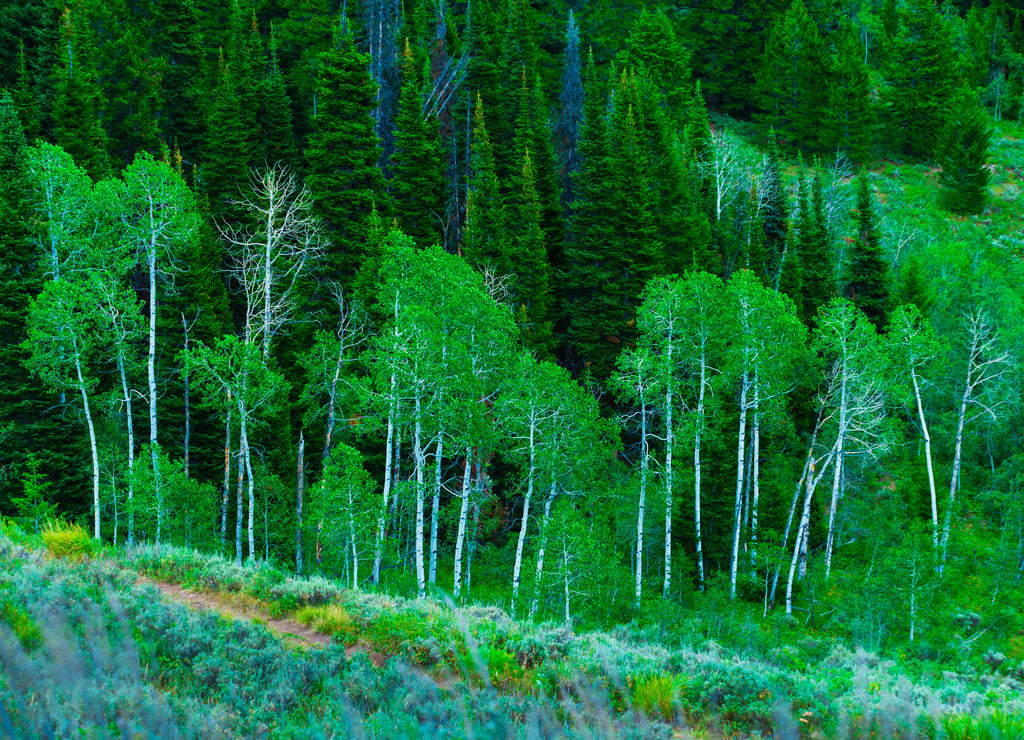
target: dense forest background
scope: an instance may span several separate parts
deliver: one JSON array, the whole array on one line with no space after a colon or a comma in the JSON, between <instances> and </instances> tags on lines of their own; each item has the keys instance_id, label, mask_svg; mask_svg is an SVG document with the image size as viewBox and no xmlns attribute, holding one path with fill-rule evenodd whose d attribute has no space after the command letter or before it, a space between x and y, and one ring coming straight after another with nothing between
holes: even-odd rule
<instances>
[{"instance_id":1,"label":"dense forest background","mask_svg":"<svg viewBox=\"0 0 1024 740\"><path fill-rule=\"evenodd\" d=\"M422 594L435 584L459 597L500 600L523 615L612 622L716 588L728 598L820 615L876 646L929 633L942 610L999 605L1008 635L1024 556L1020 390L1022 308L1017 163L1012 143L994 182L993 131L1002 147L1024 116L1024 7L1012 2L934 4L932 0L865 2L538 3L254 2L29 2L0 8L0 460L2 509L31 530L55 515L88 518L95 536L116 543L150 540L290 563L297 569Z\"/></svg>"}]
</instances>

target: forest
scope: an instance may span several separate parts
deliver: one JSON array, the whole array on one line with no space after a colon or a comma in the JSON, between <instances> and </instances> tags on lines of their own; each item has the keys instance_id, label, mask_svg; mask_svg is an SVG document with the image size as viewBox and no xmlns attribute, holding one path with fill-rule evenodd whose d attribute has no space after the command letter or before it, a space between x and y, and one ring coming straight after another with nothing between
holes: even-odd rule
<instances>
[{"instance_id":1,"label":"forest","mask_svg":"<svg viewBox=\"0 0 1024 740\"><path fill-rule=\"evenodd\" d=\"M166 546L332 581L349 590L500 607L514 618L584 630L657 627L660 640L694 631L729 645L740 623L829 639L938 670L1024 671L1024 526L1021 381L1024 311L1020 192L1024 111L1024 6L1012 0L781 0L625 3L556 1L288 0L76 0L62 4L31 0L0 7L0 504L4 525L27 537L78 523L111 551Z\"/></svg>"}]
</instances>

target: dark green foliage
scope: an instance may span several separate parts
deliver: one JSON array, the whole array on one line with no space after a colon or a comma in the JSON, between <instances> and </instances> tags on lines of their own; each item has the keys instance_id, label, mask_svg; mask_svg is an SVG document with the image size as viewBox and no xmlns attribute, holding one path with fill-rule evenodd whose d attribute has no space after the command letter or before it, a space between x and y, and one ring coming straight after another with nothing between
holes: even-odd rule
<instances>
[{"instance_id":1,"label":"dark green foliage","mask_svg":"<svg viewBox=\"0 0 1024 740\"><path fill-rule=\"evenodd\" d=\"M497 277L511 275L515 268L506 249L506 214L499 190L499 182L496 172L494 153L486 126L483 101L478 95L474 111L474 122L467 203L467 218L463 248L463 254L472 265Z\"/></svg>"},{"instance_id":2,"label":"dark green foliage","mask_svg":"<svg viewBox=\"0 0 1024 740\"><path fill-rule=\"evenodd\" d=\"M829 102L826 87L827 76L822 73L829 67L825 44L816 23L808 13L802 0L795 0L784 16L775 22L768 40L758 78L759 99L765 120L773 126L787 149L805 151L817 151L824 143L822 120Z\"/></svg>"},{"instance_id":3,"label":"dark green foliage","mask_svg":"<svg viewBox=\"0 0 1024 740\"><path fill-rule=\"evenodd\" d=\"M946 23L933 0L909 0L899 11L899 28L892 45L888 76L891 87L888 96L891 107L892 126L889 137L900 143L907 154L917 158L929 158L933 156L935 146L944 123L945 115L953 90L955 56Z\"/></svg>"},{"instance_id":4,"label":"dark green foliage","mask_svg":"<svg viewBox=\"0 0 1024 740\"><path fill-rule=\"evenodd\" d=\"M220 59L217 82L213 92L206 120L204 152L198 182L198 189L208 200L211 216L224 219L233 224L239 224L243 216L240 207L233 203L240 198L240 189L247 181L252 152L247 140L249 132L245 130L242 119L242 103L238 95L233 70L226 64L222 54Z\"/></svg>"},{"instance_id":5,"label":"dark green foliage","mask_svg":"<svg viewBox=\"0 0 1024 740\"><path fill-rule=\"evenodd\" d=\"M258 152L254 158L258 167L271 167L280 162L295 170L300 160L295 143L292 125L291 101L287 93L284 78L277 64L276 49L272 49L272 61L269 71L262 75L259 81L256 95L259 142Z\"/></svg>"},{"instance_id":6,"label":"dark green foliage","mask_svg":"<svg viewBox=\"0 0 1024 740\"><path fill-rule=\"evenodd\" d=\"M810 198L807 198L806 182L801 182L801 196L797 240L803 271L803 304L797 303L799 314L805 321L812 323L821 306L827 304L836 293L835 263L834 250L830 242L825 213L821 174L816 171L811 188Z\"/></svg>"},{"instance_id":7,"label":"dark green foliage","mask_svg":"<svg viewBox=\"0 0 1024 740\"><path fill-rule=\"evenodd\" d=\"M835 54L822 69L831 69L827 79L826 99L820 123L821 150L829 155L837 150L845 152L853 162L864 162L870 152L874 130L874 117L870 98L871 92L869 70L864 62L863 49L859 31L851 24L839 30Z\"/></svg>"},{"instance_id":8,"label":"dark green foliage","mask_svg":"<svg viewBox=\"0 0 1024 740\"><path fill-rule=\"evenodd\" d=\"M644 71L646 79L659 94L668 115L675 120L681 120L687 111L692 89L690 66L690 53L686 47L677 37L676 30L665 11L660 9L652 12L644 9L633 25L626 43L625 64Z\"/></svg>"},{"instance_id":9,"label":"dark green foliage","mask_svg":"<svg viewBox=\"0 0 1024 740\"><path fill-rule=\"evenodd\" d=\"M881 240L868 172L863 169L858 179L857 211L856 215L857 231L850 248L844 294L863 312L879 331L884 330L890 305L888 268L884 260L881 247Z\"/></svg>"},{"instance_id":10,"label":"dark green foliage","mask_svg":"<svg viewBox=\"0 0 1024 740\"><path fill-rule=\"evenodd\" d=\"M757 197L762 205L758 208L764 242L765 258L763 277L769 285L776 285L780 271L787 235L787 225L790 210L786 193L786 185L782 178L778 148L772 131L771 140L765 163Z\"/></svg>"},{"instance_id":11,"label":"dark green foliage","mask_svg":"<svg viewBox=\"0 0 1024 740\"><path fill-rule=\"evenodd\" d=\"M579 28L571 9L568 16L561 91L559 96L560 112L556 136L556 150L558 158L562 189L562 203L566 211L574 199L573 179L580 166L580 159L578 151L578 140L584 105L584 92L581 71ZM556 269L561 269L562 265L555 265Z\"/></svg>"},{"instance_id":12,"label":"dark green foliage","mask_svg":"<svg viewBox=\"0 0 1024 740\"><path fill-rule=\"evenodd\" d=\"M187 161L194 163L200 155L204 130L202 73L204 56L203 31L195 0L165 0L155 6L155 17L153 47L167 62L162 78L162 95L165 102L163 131L167 145L180 151Z\"/></svg>"},{"instance_id":13,"label":"dark green foliage","mask_svg":"<svg viewBox=\"0 0 1024 740\"><path fill-rule=\"evenodd\" d=\"M379 161L381 152L379 141L374 131L375 86L368 72L368 58L356 49L353 37L341 19L334 46L320 57L317 91L317 111L313 119L313 131L305 151L307 182L326 223L326 231L330 244L328 256L319 277L328 280L351 278L360 271L375 275L376 270L367 266L371 216L375 209L384 217L390 212L390 206Z\"/></svg>"},{"instance_id":14,"label":"dark green foliage","mask_svg":"<svg viewBox=\"0 0 1024 740\"><path fill-rule=\"evenodd\" d=\"M432 116L425 115L423 109L423 82L415 64L410 47L406 45L402 87L398 107L394 137L394 149L389 166L395 218L401 229L419 245L424 246L439 242L444 213L445 188L441 155L441 142L438 120Z\"/></svg>"},{"instance_id":15,"label":"dark green foliage","mask_svg":"<svg viewBox=\"0 0 1024 740\"><path fill-rule=\"evenodd\" d=\"M41 470L42 460L31 451L26 458L21 480L24 495L20 497L12 497L11 502L19 515L22 525L27 531L39 534L44 526L57 517L57 507L54 502L50 484Z\"/></svg>"},{"instance_id":16,"label":"dark green foliage","mask_svg":"<svg viewBox=\"0 0 1024 740\"><path fill-rule=\"evenodd\" d=\"M55 99L53 108L54 128L54 142L72 155L78 165L84 168L95 181L110 173L110 166L107 151L107 135L101 124L105 103L99 82L95 58L95 49L89 40L87 19L66 8L61 17L61 53L54 73Z\"/></svg>"},{"instance_id":17,"label":"dark green foliage","mask_svg":"<svg viewBox=\"0 0 1024 740\"><path fill-rule=\"evenodd\" d=\"M988 118L974 90L963 86L955 95L949 108L941 137L936 147L936 161L942 168L939 178L940 187L939 202L942 207L956 214L978 214L985 208L989 175L987 163L991 131Z\"/></svg>"}]
</instances>

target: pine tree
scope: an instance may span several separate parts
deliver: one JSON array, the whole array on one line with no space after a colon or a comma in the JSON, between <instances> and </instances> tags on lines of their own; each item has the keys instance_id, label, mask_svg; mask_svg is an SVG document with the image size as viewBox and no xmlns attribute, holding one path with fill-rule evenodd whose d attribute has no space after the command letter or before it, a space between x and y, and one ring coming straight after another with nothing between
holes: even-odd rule
<instances>
[{"instance_id":1,"label":"pine tree","mask_svg":"<svg viewBox=\"0 0 1024 740\"><path fill-rule=\"evenodd\" d=\"M759 190L759 213L764 234L764 245L766 250L765 277L768 285L777 285L778 278L787 236L787 222L789 218L789 207L784 183L782 179L778 148L773 130L768 153L765 159L763 175Z\"/></svg>"},{"instance_id":2,"label":"pine tree","mask_svg":"<svg viewBox=\"0 0 1024 740\"><path fill-rule=\"evenodd\" d=\"M953 90L954 66L956 57L945 22L933 0L909 0L899 11L899 29L894 41L888 76L891 87L890 97L894 139L901 142L907 154L920 158L931 158L943 126L945 115Z\"/></svg>"},{"instance_id":3,"label":"pine tree","mask_svg":"<svg viewBox=\"0 0 1024 740\"><path fill-rule=\"evenodd\" d=\"M307 181L326 225L326 231L331 247L320 278L326 281L362 274L375 275L377 271L366 264L368 258L367 247L372 214L375 208L384 217L390 212L383 174L379 166L381 148L374 130L375 85L368 72L369 58L357 50L351 33L342 17L331 49L320 56L317 95L317 112L313 119L313 131L305 152Z\"/></svg>"},{"instance_id":4,"label":"pine tree","mask_svg":"<svg viewBox=\"0 0 1024 740\"><path fill-rule=\"evenodd\" d=\"M660 9L652 12L644 9L634 24L626 41L626 64L644 71L645 76L659 93L668 114L674 120L680 120L686 113L692 89L689 52L685 45L678 40L675 29L664 11Z\"/></svg>"},{"instance_id":5,"label":"pine tree","mask_svg":"<svg viewBox=\"0 0 1024 740\"><path fill-rule=\"evenodd\" d=\"M560 112L556 135L560 177L561 177L563 209L567 215L569 206L574 201L573 179L580 166L580 159L577 148L584 103L584 93L581 73L579 29L571 8L568 15L561 90L559 98Z\"/></svg>"},{"instance_id":6,"label":"pine tree","mask_svg":"<svg viewBox=\"0 0 1024 740\"><path fill-rule=\"evenodd\" d=\"M440 134L437 119L425 114L423 108L423 82L407 39L404 52L403 81L396 119L395 148L390 160L391 186L395 217L403 232L414 239L417 245L423 247L441 241L440 229L443 223L445 200Z\"/></svg>"},{"instance_id":7,"label":"pine tree","mask_svg":"<svg viewBox=\"0 0 1024 740\"><path fill-rule=\"evenodd\" d=\"M529 148L524 153L522 174L518 179L522 190L510 200L508 212L511 216L508 227L508 251L514 272L510 290L515 316L526 344L545 356L552 351L552 323L550 319L550 283L545 234L542 227L542 211L537 192Z\"/></svg>"},{"instance_id":8,"label":"pine tree","mask_svg":"<svg viewBox=\"0 0 1024 740\"><path fill-rule=\"evenodd\" d=\"M820 173L816 171L811 188L811 195L805 215L803 202L801 205L801 215L798 236L803 271L804 297L801 315L807 323L813 323L820 307L826 304L836 295L835 262L829 236L824 205L823 187Z\"/></svg>"},{"instance_id":9,"label":"pine tree","mask_svg":"<svg viewBox=\"0 0 1024 740\"><path fill-rule=\"evenodd\" d=\"M253 152L247 141L248 136L242 120L242 103L239 99L232 69L226 64L222 53L218 65L218 81L214 89L207 117L206 138L199 182L201 192L207 197L211 215L237 225L244 216L234 202L240 197L240 188L245 187Z\"/></svg>"},{"instance_id":10,"label":"pine tree","mask_svg":"<svg viewBox=\"0 0 1024 740\"><path fill-rule=\"evenodd\" d=\"M826 111L827 99L823 70L827 69L828 57L817 24L808 13L802 0L794 0L784 17L776 22L769 37L758 78L760 107L765 111L764 117L778 132L787 148L803 151L817 151L821 145L821 122Z\"/></svg>"},{"instance_id":11,"label":"pine tree","mask_svg":"<svg viewBox=\"0 0 1024 740\"><path fill-rule=\"evenodd\" d=\"M839 31L839 40L836 46L836 52L830 64L831 72L827 80L827 104L824 110L821 124L822 150L828 154L837 150L845 152L853 162L864 162L869 155L874 127L874 115L871 107L869 71L863 60L863 50L858 29L851 24Z\"/></svg>"},{"instance_id":12,"label":"pine tree","mask_svg":"<svg viewBox=\"0 0 1024 740\"><path fill-rule=\"evenodd\" d=\"M956 94L949 109L941 137L936 148L936 159L942 169L939 176L940 191L939 202L942 207L957 214L978 214L984 209L989 178L989 171L986 165L991 132L987 116L975 91L964 85Z\"/></svg>"},{"instance_id":13,"label":"pine tree","mask_svg":"<svg viewBox=\"0 0 1024 740\"><path fill-rule=\"evenodd\" d=\"M257 114L259 141L258 153L254 158L256 165L262 167L271 167L280 162L295 170L298 164L298 153L293 132L291 104L286 88L285 81L278 64L275 35L271 33L270 68L261 78L256 92Z\"/></svg>"},{"instance_id":14,"label":"pine tree","mask_svg":"<svg viewBox=\"0 0 1024 740\"><path fill-rule=\"evenodd\" d=\"M482 100L478 94L474 112L474 121L467 207L467 218L462 253L471 264L479 270L492 273L496 278L503 278L512 274L515 267L509 255L506 240L506 214L500 192L493 150L486 126L486 119Z\"/></svg>"},{"instance_id":15,"label":"pine tree","mask_svg":"<svg viewBox=\"0 0 1024 740\"><path fill-rule=\"evenodd\" d=\"M155 5L154 50L166 60L162 83L165 118L162 129L169 147L177 147L187 161L196 162L199 158L204 136L202 65L205 54L203 32L195 0L163 0Z\"/></svg>"},{"instance_id":16,"label":"pine tree","mask_svg":"<svg viewBox=\"0 0 1024 740\"><path fill-rule=\"evenodd\" d=\"M857 216L857 233L851 246L845 291L845 295L861 310L880 332L886 327L890 300L888 270L881 251L881 240L878 228L867 170L862 170L858 180Z\"/></svg>"},{"instance_id":17,"label":"pine tree","mask_svg":"<svg viewBox=\"0 0 1024 740\"><path fill-rule=\"evenodd\" d=\"M56 93L53 110L54 126L53 137L55 142L73 156L76 162L86 170L95 181L101 179L109 173L110 165L107 154L108 143L106 133L101 124L104 103L95 65L94 51L86 41L89 37L85 22L66 8L61 17L61 56L54 72Z\"/></svg>"}]
</instances>

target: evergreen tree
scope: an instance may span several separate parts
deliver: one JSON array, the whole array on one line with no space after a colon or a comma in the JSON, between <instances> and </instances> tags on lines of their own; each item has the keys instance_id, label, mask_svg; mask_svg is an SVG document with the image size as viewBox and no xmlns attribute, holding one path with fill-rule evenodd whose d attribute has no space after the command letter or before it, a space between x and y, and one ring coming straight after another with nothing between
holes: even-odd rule
<instances>
[{"instance_id":1,"label":"evergreen tree","mask_svg":"<svg viewBox=\"0 0 1024 740\"><path fill-rule=\"evenodd\" d=\"M247 140L248 136L242 120L242 103L238 96L233 71L225 62L221 53L218 66L218 81L214 90L207 117L206 138L199 182L201 192L208 198L210 212L213 217L226 219L230 223L239 223L244 216L234 203L240 196L240 188L245 187L253 151Z\"/></svg>"},{"instance_id":2,"label":"evergreen tree","mask_svg":"<svg viewBox=\"0 0 1024 740\"><path fill-rule=\"evenodd\" d=\"M377 269L367 264L371 216L375 208L384 216L390 209L382 172L379 167L380 143L374 131L375 86L368 72L369 58L357 50L351 33L342 17L331 49L320 56L317 95L317 111L313 119L313 131L305 151L307 182L326 223L326 233L331 245L321 277L325 281L358 274L375 275Z\"/></svg>"},{"instance_id":3,"label":"evergreen tree","mask_svg":"<svg viewBox=\"0 0 1024 740\"><path fill-rule=\"evenodd\" d=\"M989 171L986 165L991 132L987 116L975 91L964 85L956 94L949 109L941 137L936 148L936 159L942 169L939 175L940 192L938 201L942 207L957 214L978 214L984 209L989 178Z\"/></svg>"},{"instance_id":4,"label":"evergreen tree","mask_svg":"<svg viewBox=\"0 0 1024 740\"><path fill-rule=\"evenodd\" d=\"M0 94L0 188L0 428L10 427L9 435L0 449L0 468L15 471L22 461L23 453L35 451L45 461L43 466L64 504L78 505L77 496L82 493L81 480L75 479L79 468L73 461L77 449L64 442L63 431L48 410L56 405L54 396L43 385L37 376L26 373L24 363L29 356L23 344L27 337L27 319L30 300L42 290L42 277L34 258L28 219L31 210L29 178L25 137L11 97L7 92ZM11 478L0 478L1 491L9 496L19 488Z\"/></svg>"},{"instance_id":5,"label":"evergreen tree","mask_svg":"<svg viewBox=\"0 0 1024 740\"><path fill-rule=\"evenodd\" d=\"M164 106L163 132L169 147L178 149L187 161L194 163L198 160L202 146L204 128L202 67L205 54L203 32L195 0L163 0L154 6L155 15L153 49L167 61L162 78L162 95Z\"/></svg>"},{"instance_id":6,"label":"evergreen tree","mask_svg":"<svg viewBox=\"0 0 1024 740\"><path fill-rule=\"evenodd\" d=\"M798 238L799 248L803 270L804 297L801 315L807 323L813 323L820 307L830 301L836 294L835 265L826 219L823 189L820 173L816 172L811 187L811 195L806 210L802 201Z\"/></svg>"},{"instance_id":7,"label":"evergreen tree","mask_svg":"<svg viewBox=\"0 0 1024 740\"><path fill-rule=\"evenodd\" d=\"M390 160L391 186L395 217L403 232L414 239L417 245L423 247L440 241L440 228L443 222L445 199L440 135L437 119L423 112L423 83L407 40L404 53L403 81L396 119L395 148Z\"/></svg>"},{"instance_id":8,"label":"evergreen tree","mask_svg":"<svg viewBox=\"0 0 1024 740\"><path fill-rule=\"evenodd\" d=\"M858 193L856 213L857 233L851 246L845 292L845 296L857 306L880 332L886 327L890 298L888 271L881 251L881 242L867 170L862 170L858 180Z\"/></svg>"},{"instance_id":9,"label":"evergreen tree","mask_svg":"<svg viewBox=\"0 0 1024 740\"><path fill-rule=\"evenodd\" d=\"M556 134L558 158L562 189L562 202L566 215L570 204L574 201L573 179L580 166L580 159L577 148L584 103L584 93L581 73L579 29L571 8L568 15L560 100L560 114ZM556 269L562 269L560 264Z\"/></svg>"},{"instance_id":10,"label":"evergreen tree","mask_svg":"<svg viewBox=\"0 0 1024 740\"><path fill-rule=\"evenodd\" d=\"M954 66L956 57L945 22L933 0L909 0L899 11L899 29L894 40L888 76L891 87L890 101L893 129L891 136L902 143L905 153L918 158L931 158L943 126L946 111L953 90Z\"/></svg>"},{"instance_id":11,"label":"evergreen tree","mask_svg":"<svg viewBox=\"0 0 1024 740\"><path fill-rule=\"evenodd\" d=\"M271 39L271 57L269 70L261 77L256 92L257 114L259 141L258 153L254 158L255 164L260 167L271 167L281 162L293 170L298 166L298 152L295 142L292 121L291 101L287 92L284 78L279 68L275 38L272 32Z\"/></svg>"},{"instance_id":12,"label":"evergreen tree","mask_svg":"<svg viewBox=\"0 0 1024 740\"><path fill-rule=\"evenodd\" d=\"M816 22L810 17L802 0L794 0L784 17L775 23L767 43L758 77L760 107L765 111L764 117L778 132L788 148L803 151L817 151L821 145L822 121L828 102L823 71L829 67L826 50Z\"/></svg>"},{"instance_id":13,"label":"evergreen tree","mask_svg":"<svg viewBox=\"0 0 1024 740\"><path fill-rule=\"evenodd\" d=\"M524 151L522 175L518 179L522 189L509 203L508 243L509 259L514 271L510 291L515 316L525 342L543 354L548 354L552 349L552 324L550 318L550 285L545 233L542 227L542 210L537 192L529 148Z\"/></svg>"},{"instance_id":14,"label":"evergreen tree","mask_svg":"<svg viewBox=\"0 0 1024 740\"><path fill-rule=\"evenodd\" d=\"M782 179L778 148L773 130L768 153L765 158L763 174L758 193L757 208L764 235L764 247L766 251L765 271L764 276L768 285L777 286L787 235L787 224L789 217L789 208L785 185Z\"/></svg>"},{"instance_id":15,"label":"evergreen tree","mask_svg":"<svg viewBox=\"0 0 1024 740\"><path fill-rule=\"evenodd\" d=\"M55 142L73 156L76 162L86 170L95 181L107 175L110 169L107 153L107 135L101 124L104 102L98 79L93 47L85 41L89 38L87 23L66 8L61 17L61 53L54 73L56 94L53 111L54 125L53 137Z\"/></svg>"},{"instance_id":16,"label":"evergreen tree","mask_svg":"<svg viewBox=\"0 0 1024 740\"><path fill-rule=\"evenodd\" d=\"M858 29L851 24L839 30L839 38L834 55L830 63L831 74L827 77L827 99L821 123L821 149L827 153L843 151L855 162L864 162L869 155L874 127L874 117L870 100L871 89L868 69L863 59L863 48Z\"/></svg>"},{"instance_id":17,"label":"evergreen tree","mask_svg":"<svg viewBox=\"0 0 1024 740\"><path fill-rule=\"evenodd\" d=\"M504 206L499 190L499 183L496 171L494 154L486 126L484 107L479 94L474 111L474 122L467 205L467 220L463 248L463 254L471 264L479 270L492 273L495 278L503 278L512 274L515 268L508 252L506 240L506 216Z\"/></svg>"},{"instance_id":18,"label":"evergreen tree","mask_svg":"<svg viewBox=\"0 0 1024 740\"><path fill-rule=\"evenodd\" d=\"M689 51L677 37L675 29L664 11L660 9L652 12L644 9L634 24L626 41L626 64L643 70L647 79L658 92L669 115L675 120L681 120L687 110L692 88Z\"/></svg>"}]
</instances>

